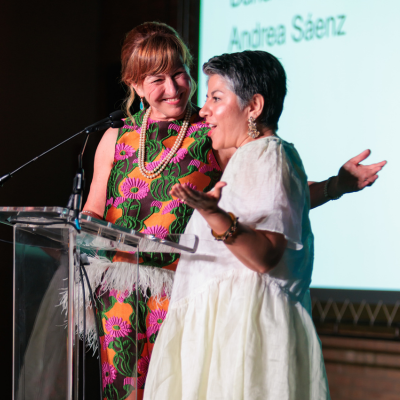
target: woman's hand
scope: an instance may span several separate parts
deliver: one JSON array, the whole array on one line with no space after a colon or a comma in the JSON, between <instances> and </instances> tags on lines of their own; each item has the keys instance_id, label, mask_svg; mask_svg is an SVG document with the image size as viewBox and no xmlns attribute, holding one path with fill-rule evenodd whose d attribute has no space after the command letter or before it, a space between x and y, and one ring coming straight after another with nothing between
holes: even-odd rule
<instances>
[{"instance_id":1,"label":"woman's hand","mask_svg":"<svg viewBox=\"0 0 400 400\"><path fill-rule=\"evenodd\" d=\"M199 211L203 214L212 214L218 212L219 210L218 204L220 200L221 196L222 188L227 184L224 182L218 182L215 186L213 191L206 193L195 190L191 188L187 185L183 185L177 184L173 186L170 192L171 195L185 202L189 206Z\"/></svg>"},{"instance_id":2,"label":"woman's hand","mask_svg":"<svg viewBox=\"0 0 400 400\"><path fill-rule=\"evenodd\" d=\"M365 165L359 164L372 154L370 150L366 150L348 161L340 168L338 175L336 179L335 185L332 185L332 193L333 197L339 196L346 193L356 192L362 190L367 186L371 186L378 178L377 174L384 166L388 162L384 161L375 164Z\"/></svg>"},{"instance_id":3,"label":"woman's hand","mask_svg":"<svg viewBox=\"0 0 400 400\"><path fill-rule=\"evenodd\" d=\"M382 169L387 162L383 161L375 164L367 165L359 164L363 161L370 155L371 151L370 150L366 150L345 163L340 169L338 175L333 178L329 183L328 190L329 197L326 197L324 187L325 189L326 181L318 182L308 182L310 191L311 208L314 208L324 204L332 198L335 198L347 193L357 192L363 189L367 186L371 186L375 182L378 177L377 173Z\"/></svg>"},{"instance_id":4,"label":"woman's hand","mask_svg":"<svg viewBox=\"0 0 400 400\"><path fill-rule=\"evenodd\" d=\"M215 186L213 191L205 193L194 190L187 185L183 185L177 184L172 187L170 194L185 202L189 206L199 211L199 212L213 231L219 235L225 233L230 228L232 221L228 213L223 210L218 206L221 196L222 188L227 184L224 182L218 182Z\"/></svg>"}]
</instances>

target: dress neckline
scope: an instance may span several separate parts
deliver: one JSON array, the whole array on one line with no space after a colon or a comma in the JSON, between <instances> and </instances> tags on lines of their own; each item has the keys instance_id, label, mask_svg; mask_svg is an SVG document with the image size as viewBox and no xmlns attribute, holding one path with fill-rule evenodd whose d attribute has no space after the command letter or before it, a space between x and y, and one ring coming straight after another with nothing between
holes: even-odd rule
<instances>
[{"instance_id":1,"label":"dress neckline","mask_svg":"<svg viewBox=\"0 0 400 400\"><path fill-rule=\"evenodd\" d=\"M181 117L183 118L173 120L171 121L158 120L152 119L150 116L148 119L148 123L154 123L161 124L165 123L172 124L179 122L181 122L184 120L185 116ZM190 118L195 114L199 114L198 113L199 108L196 105L192 104L191 103L192 111ZM140 112L142 113L141 117L143 117L146 110L141 110Z\"/></svg>"}]
</instances>

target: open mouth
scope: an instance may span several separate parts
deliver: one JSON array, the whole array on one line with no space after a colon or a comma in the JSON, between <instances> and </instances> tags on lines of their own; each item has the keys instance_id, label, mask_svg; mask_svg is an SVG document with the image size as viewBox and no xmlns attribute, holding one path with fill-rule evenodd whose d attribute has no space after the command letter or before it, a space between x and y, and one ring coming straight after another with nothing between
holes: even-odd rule
<instances>
[{"instance_id":1,"label":"open mouth","mask_svg":"<svg viewBox=\"0 0 400 400\"><path fill-rule=\"evenodd\" d=\"M218 126L207 122L208 125L210 129L208 133L206 134L210 137L213 134L214 130L214 129Z\"/></svg>"},{"instance_id":2,"label":"open mouth","mask_svg":"<svg viewBox=\"0 0 400 400\"><path fill-rule=\"evenodd\" d=\"M175 98L171 98L163 99L163 101L169 104L175 104L179 103L182 97L183 93L180 94L176 97Z\"/></svg>"}]
</instances>

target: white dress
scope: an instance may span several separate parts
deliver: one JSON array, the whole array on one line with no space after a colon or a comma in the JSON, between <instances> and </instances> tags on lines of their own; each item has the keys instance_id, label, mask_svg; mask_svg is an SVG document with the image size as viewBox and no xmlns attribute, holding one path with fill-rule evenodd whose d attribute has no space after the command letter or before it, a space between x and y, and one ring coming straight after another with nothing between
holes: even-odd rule
<instances>
[{"instance_id":1,"label":"white dress","mask_svg":"<svg viewBox=\"0 0 400 400\"><path fill-rule=\"evenodd\" d=\"M281 261L269 274L256 273L244 266L223 243L214 240L207 224L198 212L194 213L184 233L197 234L201 241L195 255L183 254L177 268L168 314L159 333L153 352L145 389L144 400L192 400L196 399L217 400L256 400L260 399L283 400L325 400L330 398L320 343L311 317L309 289L313 260L313 239L309 218L309 193L306 175L300 158L294 146L274 136L251 142L238 149L230 161L221 179L228 184L223 188L220 207L238 216L239 221L256 229L282 233L289 242Z\"/></svg>"}]
</instances>

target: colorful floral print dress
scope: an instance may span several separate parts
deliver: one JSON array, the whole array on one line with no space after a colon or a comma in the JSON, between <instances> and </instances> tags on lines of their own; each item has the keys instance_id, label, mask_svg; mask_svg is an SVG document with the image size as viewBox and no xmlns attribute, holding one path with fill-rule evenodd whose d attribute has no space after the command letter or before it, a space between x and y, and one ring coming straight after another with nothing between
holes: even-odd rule
<instances>
[{"instance_id":1,"label":"colorful floral print dress","mask_svg":"<svg viewBox=\"0 0 400 400\"><path fill-rule=\"evenodd\" d=\"M164 238L169 234L182 234L194 210L182 202L172 198L169 192L175 183L186 184L197 190L209 191L220 178L221 172L211 149L211 141L207 134L209 129L195 111L191 117L190 124L182 145L161 175L153 179L148 179L142 175L138 166L138 149L144 112L140 112L134 116L134 121L127 119L118 136L115 151L114 163L108 181L106 206L104 216L107 221L132 229ZM103 393L105 399L120 400L138 397L142 399L148 367L153 348L160 326L167 314L169 298L164 291L155 296L149 287L145 296L140 290L138 309L138 350L135 343L136 295L134 288L125 291L109 290L99 296L98 303L98 312L102 322L100 328ZM166 157L175 142L183 121L154 121L149 118L146 136L146 156L147 168L151 170ZM176 270L179 254L151 253L139 253L139 264L143 266L150 275L163 273L171 275ZM137 255L118 251L113 257L113 262L133 260ZM138 363L135 362L136 350L138 355ZM134 378L136 368L137 378Z\"/></svg>"}]
</instances>

